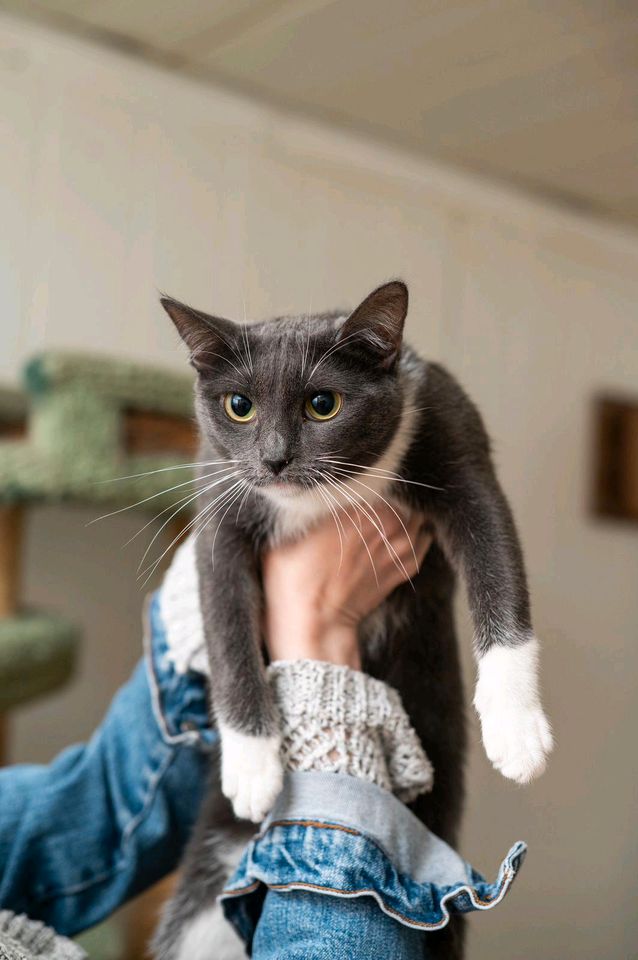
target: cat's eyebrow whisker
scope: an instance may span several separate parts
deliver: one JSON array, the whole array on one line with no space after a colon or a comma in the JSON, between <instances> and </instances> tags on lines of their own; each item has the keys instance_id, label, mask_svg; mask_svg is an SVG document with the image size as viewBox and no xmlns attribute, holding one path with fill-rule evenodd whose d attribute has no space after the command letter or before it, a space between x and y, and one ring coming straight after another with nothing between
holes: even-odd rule
<instances>
[{"instance_id":1,"label":"cat's eyebrow whisker","mask_svg":"<svg viewBox=\"0 0 638 960\"><path fill-rule=\"evenodd\" d=\"M249 341L246 319L245 302L244 303L244 324L241 328L246 350L246 355L251 375L253 375L254 371L252 358L252 354Z\"/></svg>"},{"instance_id":2,"label":"cat's eyebrow whisker","mask_svg":"<svg viewBox=\"0 0 638 960\"><path fill-rule=\"evenodd\" d=\"M330 346L319 359L310 372L306 385L310 382L314 374L318 368L326 359L353 339L360 335L365 331L356 330L346 336Z\"/></svg>"},{"instance_id":3,"label":"cat's eyebrow whisker","mask_svg":"<svg viewBox=\"0 0 638 960\"><path fill-rule=\"evenodd\" d=\"M375 477L380 479L407 484L444 492L445 488L404 478L392 471L387 470L384 468L353 463L344 460L327 458L319 456L317 460L342 468L343 474L355 475L355 471L346 469L354 467L359 471L364 472L370 477Z\"/></svg>"},{"instance_id":4,"label":"cat's eyebrow whisker","mask_svg":"<svg viewBox=\"0 0 638 960\"><path fill-rule=\"evenodd\" d=\"M311 331L307 330L305 339L304 362L303 366L302 377L305 373L310 357L311 350L310 349L311 345L310 332Z\"/></svg>"},{"instance_id":5,"label":"cat's eyebrow whisker","mask_svg":"<svg viewBox=\"0 0 638 960\"><path fill-rule=\"evenodd\" d=\"M202 495L208 492L221 483L224 483L238 475L241 471L235 471L230 474L213 481L205 486L202 490L198 490L195 494L191 495L162 523L147 546L138 566L138 572L143 565L153 545L162 532L175 517L184 509Z\"/></svg>"},{"instance_id":6,"label":"cat's eyebrow whisker","mask_svg":"<svg viewBox=\"0 0 638 960\"><path fill-rule=\"evenodd\" d=\"M301 378L303 379L305 372L308 358L310 342L310 334L308 330L305 335L303 330L300 331L301 339Z\"/></svg>"},{"instance_id":7,"label":"cat's eyebrow whisker","mask_svg":"<svg viewBox=\"0 0 638 960\"><path fill-rule=\"evenodd\" d=\"M180 469L193 469L199 467L205 467L223 464L232 464L244 462L243 460L233 460L226 458L219 460L177 464L129 475L104 479L95 481L96 484L100 484L111 483L130 479L134 479L154 475L163 472L169 472Z\"/></svg>"},{"instance_id":8,"label":"cat's eyebrow whisker","mask_svg":"<svg viewBox=\"0 0 638 960\"><path fill-rule=\"evenodd\" d=\"M93 519L86 524L86 527L100 521L138 507L156 498L167 494L175 490L191 484L201 482L215 475L231 468L230 466L200 477L196 477L172 486L140 500L134 503L118 509Z\"/></svg>"},{"instance_id":9,"label":"cat's eyebrow whisker","mask_svg":"<svg viewBox=\"0 0 638 960\"><path fill-rule=\"evenodd\" d=\"M344 508L330 491L325 490L326 494L331 497L338 509L342 510L349 519L360 538L365 548L371 563L376 583L379 588L380 584L374 560L360 525L358 526L350 512ZM321 473L322 478L337 488L338 492L341 492L336 482L327 473ZM351 498L347 498L354 509L356 515L359 517L359 511L356 503Z\"/></svg>"},{"instance_id":10,"label":"cat's eyebrow whisker","mask_svg":"<svg viewBox=\"0 0 638 960\"><path fill-rule=\"evenodd\" d=\"M245 367L245 369L249 376L253 372L246 363L245 359L235 345L231 342L229 342L217 329L216 335L232 353L239 363Z\"/></svg>"},{"instance_id":11,"label":"cat's eyebrow whisker","mask_svg":"<svg viewBox=\"0 0 638 960\"><path fill-rule=\"evenodd\" d=\"M243 372L230 360L226 357L213 351L198 351L197 354L199 356L214 356L227 362L230 366L234 368L238 375L242 378L246 375L247 369Z\"/></svg>"},{"instance_id":12,"label":"cat's eyebrow whisker","mask_svg":"<svg viewBox=\"0 0 638 960\"><path fill-rule=\"evenodd\" d=\"M254 373L250 348L247 332L247 328L248 324L247 319L246 302L245 297L242 293L243 319L243 325L240 325L242 340L245 346L245 358L241 358L241 361L247 368L251 377L252 377Z\"/></svg>"}]
</instances>

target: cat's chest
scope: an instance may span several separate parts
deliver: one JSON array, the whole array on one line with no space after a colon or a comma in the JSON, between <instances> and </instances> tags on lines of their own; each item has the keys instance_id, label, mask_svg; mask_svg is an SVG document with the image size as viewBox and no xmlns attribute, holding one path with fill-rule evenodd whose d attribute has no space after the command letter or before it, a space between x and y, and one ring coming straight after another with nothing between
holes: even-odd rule
<instances>
[{"instance_id":1,"label":"cat's chest","mask_svg":"<svg viewBox=\"0 0 638 960\"><path fill-rule=\"evenodd\" d=\"M268 539L273 546L288 541L299 539L311 528L326 516L329 516L329 509L325 502L310 494L301 494L281 501L273 500L269 506L269 524Z\"/></svg>"},{"instance_id":2,"label":"cat's chest","mask_svg":"<svg viewBox=\"0 0 638 960\"><path fill-rule=\"evenodd\" d=\"M379 523L377 509L380 503L394 500L391 481L374 476L368 476L365 472L360 476L367 481L357 480L361 489L341 484L342 490L335 484L321 495L312 490L293 496L270 494L268 514L268 539L273 545L300 538L324 518L334 518L338 530L351 523L360 526L362 518L368 518L373 526Z\"/></svg>"}]
</instances>

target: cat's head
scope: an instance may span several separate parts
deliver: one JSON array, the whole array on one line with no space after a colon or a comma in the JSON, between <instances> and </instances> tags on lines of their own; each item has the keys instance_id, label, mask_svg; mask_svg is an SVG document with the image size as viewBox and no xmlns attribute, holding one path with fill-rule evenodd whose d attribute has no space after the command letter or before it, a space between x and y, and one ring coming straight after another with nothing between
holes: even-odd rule
<instances>
[{"instance_id":1,"label":"cat's head","mask_svg":"<svg viewBox=\"0 0 638 960\"><path fill-rule=\"evenodd\" d=\"M409 295L403 282L393 281L376 289L351 314L341 312L280 318L248 326L205 314L167 297L161 301L190 350L191 363L197 372L196 411L201 433L217 453L236 463L238 471L262 493L287 498L317 487L318 481L326 492L343 479L342 470L368 466L377 462L389 447L398 428L403 406L402 387L398 364Z\"/></svg>"}]
</instances>

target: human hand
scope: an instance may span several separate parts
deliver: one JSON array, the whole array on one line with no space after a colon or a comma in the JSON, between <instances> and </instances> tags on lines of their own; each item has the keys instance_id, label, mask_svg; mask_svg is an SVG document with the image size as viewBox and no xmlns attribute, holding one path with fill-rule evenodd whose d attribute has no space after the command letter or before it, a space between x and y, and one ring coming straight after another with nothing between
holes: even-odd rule
<instances>
[{"instance_id":1,"label":"human hand","mask_svg":"<svg viewBox=\"0 0 638 960\"><path fill-rule=\"evenodd\" d=\"M263 580L266 599L265 628L267 646L272 660L317 659L358 668L360 664L356 628L396 587L418 571L432 540L424 518L415 514L402 516L388 505L375 505L374 525L369 517L340 515L341 530L330 516L300 540L271 549L263 559Z\"/></svg>"}]
</instances>

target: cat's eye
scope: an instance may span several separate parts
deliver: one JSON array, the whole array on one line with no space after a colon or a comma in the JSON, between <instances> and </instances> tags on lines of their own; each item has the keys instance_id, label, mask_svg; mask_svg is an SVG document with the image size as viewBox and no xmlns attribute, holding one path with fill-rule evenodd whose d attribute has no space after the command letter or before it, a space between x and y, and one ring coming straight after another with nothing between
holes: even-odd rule
<instances>
[{"instance_id":1,"label":"cat's eye","mask_svg":"<svg viewBox=\"0 0 638 960\"><path fill-rule=\"evenodd\" d=\"M239 393L227 393L224 397L223 401L225 412L232 421L245 423L251 421L254 417L256 413L256 408L252 400L244 395Z\"/></svg>"},{"instance_id":2,"label":"cat's eye","mask_svg":"<svg viewBox=\"0 0 638 960\"><path fill-rule=\"evenodd\" d=\"M332 391L319 391L309 396L305 402L305 413L311 419L318 421L325 421L333 418L340 412L343 402L342 394Z\"/></svg>"}]
</instances>

